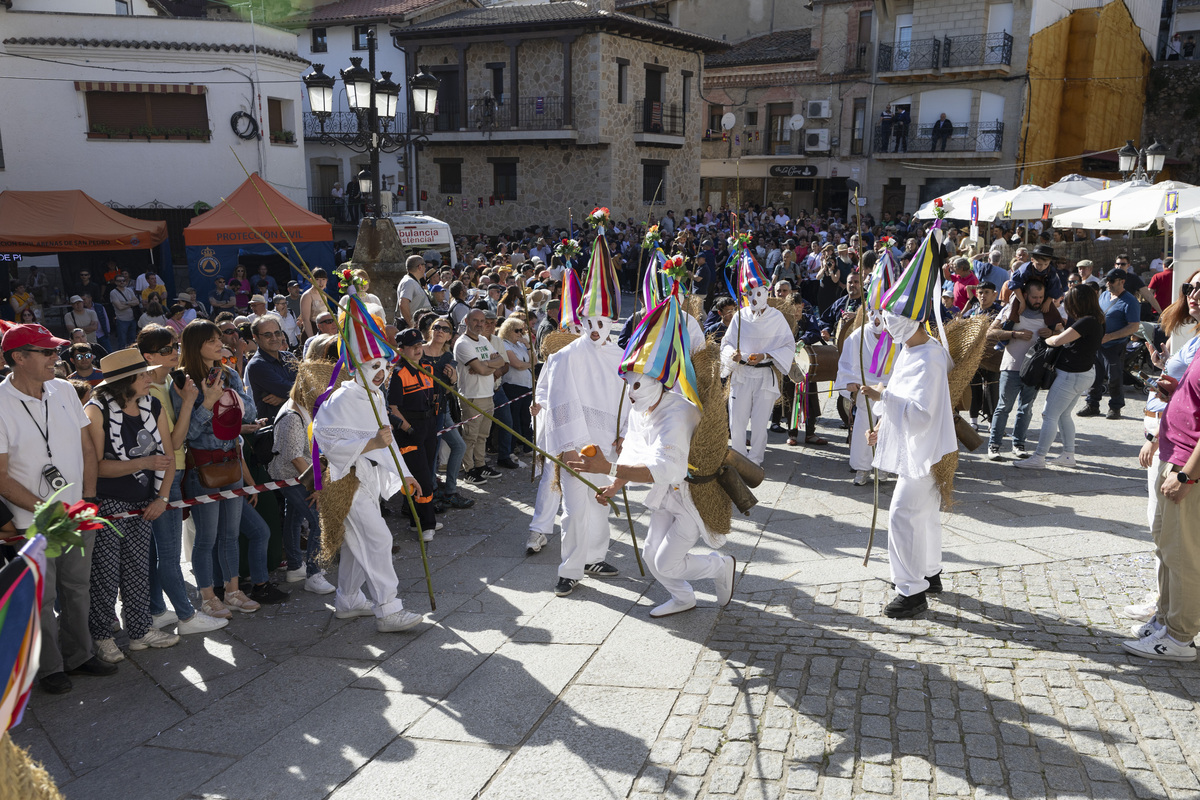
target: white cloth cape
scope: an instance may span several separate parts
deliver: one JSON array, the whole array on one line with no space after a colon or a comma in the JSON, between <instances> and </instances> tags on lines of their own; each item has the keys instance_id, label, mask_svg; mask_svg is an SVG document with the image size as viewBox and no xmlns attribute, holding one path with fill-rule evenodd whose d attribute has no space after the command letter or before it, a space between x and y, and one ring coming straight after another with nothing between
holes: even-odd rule
<instances>
[{"instance_id":1,"label":"white cloth cape","mask_svg":"<svg viewBox=\"0 0 1200 800\"><path fill-rule=\"evenodd\" d=\"M738 348L744 356L754 353L764 353L769 356L780 373L786 375L790 369L795 355L795 339L784 315L779 310L769 307L760 315L755 315L750 308L742 308L732 319L722 342L722 377L733 375L731 381L738 382L736 365L733 357ZM767 369L756 367L743 367L743 369Z\"/></svg>"},{"instance_id":2,"label":"white cloth cape","mask_svg":"<svg viewBox=\"0 0 1200 800\"><path fill-rule=\"evenodd\" d=\"M701 410L680 395L665 391L658 405L648 412L634 411L629 415L629 427L617 464L648 467L654 480L644 504L653 511L666 507L674 513L683 513L695 523L704 539L711 547L718 548L724 544L725 536L712 533L704 523L692 499L690 489L686 484L691 439L701 417Z\"/></svg>"},{"instance_id":3,"label":"white cloth cape","mask_svg":"<svg viewBox=\"0 0 1200 800\"><path fill-rule=\"evenodd\" d=\"M328 461L330 480L336 481L347 475L352 467L357 467L360 480L364 480L364 473L374 472L377 478L381 497L387 499L403 488L403 477L411 477L394 441L389 449L395 458L385 449L377 449L363 454L363 450L378 431L367 393L359 378L342 383L318 409L313 425L313 436ZM375 407L382 416L386 409L386 397L379 390L371 390Z\"/></svg>"},{"instance_id":4,"label":"white cloth cape","mask_svg":"<svg viewBox=\"0 0 1200 800\"><path fill-rule=\"evenodd\" d=\"M948 373L953 364L950 355L937 340L931 339L923 344L904 348L896 358L890 382L875 405L881 424L873 465L878 469L908 478L919 478L929 474L933 466L944 456L957 448L948 380Z\"/></svg>"},{"instance_id":5,"label":"white cloth cape","mask_svg":"<svg viewBox=\"0 0 1200 800\"><path fill-rule=\"evenodd\" d=\"M704 349L706 342L706 338L702 327L697 319L689 313L684 312L683 315L686 321L686 325L689 341L690 351L693 356L700 350Z\"/></svg>"},{"instance_id":6,"label":"white cloth cape","mask_svg":"<svg viewBox=\"0 0 1200 800\"><path fill-rule=\"evenodd\" d=\"M863 371L865 371L867 383L873 385L879 383L887 384L891 377L891 371L886 369L887 359L881 358L883 362L879 371L872 371L871 366L873 355L880 336L884 331L882 324L875 324L868 322L848 334L839 357L837 377L833 388L848 397L849 393L845 391L848 384L863 384ZM894 343L897 352L892 365L902 349L902 344ZM860 366L860 340L862 340L862 361Z\"/></svg>"},{"instance_id":7,"label":"white cloth cape","mask_svg":"<svg viewBox=\"0 0 1200 800\"><path fill-rule=\"evenodd\" d=\"M573 450L577 451L588 444L596 444L610 462L616 457L613 443L618 434L618 407L620 411L619 429L622 434L626 431L630 402L621 400L625 384L617 372L624 351L613 342L599 346L582 336L548 358L537 386L535 399L544 411L538 415L539 435L543 435L544 449L554 455Z\"/></svg>"}]
</instances>

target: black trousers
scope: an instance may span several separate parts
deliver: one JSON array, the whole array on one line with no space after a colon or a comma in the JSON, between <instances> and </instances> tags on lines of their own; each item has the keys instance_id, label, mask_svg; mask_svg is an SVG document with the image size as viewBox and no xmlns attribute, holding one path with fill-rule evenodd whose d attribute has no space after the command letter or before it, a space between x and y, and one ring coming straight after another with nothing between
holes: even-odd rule
<instances>
[{"instance_id":1,"label":"black trousers","mask_svg":"<svg viewBox=\"0 0 1200 800\"><path fill-rule=\"evenodd\" d=\"M396 426L394 432L396 443L401 452L407 468L420 485L421 496L414 498L421 530L432 529L436 521L433 506L433 493L436 488L436 482L433 463L437 450L437 418L432 416L425 419L408 419L410 429L407 433Z\"/></svg>"},{"instance_id":2,"label":"black trousers","mask_svg":"<svg viewBox=\"0 0 1200 800\"><path fill-rule=\"evenodd\" d=\"M971 396L970 415L973 420L982 414L983 418L990 421L995 410L999 393L999 372L980 369L973 378L971 384Z\"/></svg>"},{"instance_id":3,"label":"black trousers","mask_svg":"<svg viewBox=\"0 0 1200 800\"><path fill-rule=\"evenodd\" d=\"M1124 405L1124 364L1126 352L1125 343L1112 346L1103 346L1098 350L1095 363L1096 370L1095 379L1086 396L1086 405L1093 407L1099 407L1102 396L1107 389L1109 396L1109 409L1120 410Z\"/></svg>"}]
</instances>

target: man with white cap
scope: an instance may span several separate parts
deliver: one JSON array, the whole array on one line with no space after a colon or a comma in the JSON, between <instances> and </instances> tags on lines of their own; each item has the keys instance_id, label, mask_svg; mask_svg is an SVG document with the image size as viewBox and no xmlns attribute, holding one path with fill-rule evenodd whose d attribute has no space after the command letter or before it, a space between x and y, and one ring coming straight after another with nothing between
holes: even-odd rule
<instances>
[{"instance_id":1,"label":"man with white cap","mask_svg":"<svg viewBox=\"0 0 1200 800\"><path fill-rule=\"evenodd\" d=\"M94 345L98 343L99 320L95 311L87 308L83 297L79 295L70 296L71 309L65 312L63 316L64 325L69 330L80 329L84 331L88 343Z\"/></svg>"},{"instance_id":2,"label":"man with white cap","mask_svg":"<svg viewBox=\"0 0 1200 800\"><path fill-rule=\"evenodd\" d=\"M347 310L350 332L343 342L357 363L355 378L344 381L315 411L312 436L328 462L328 479L337 481L354 471L359 483L345 526L334 606L337 619L375 615L378 632L406 631L419 623L423 617L404 609L403 602L397 595L398 582L391 556L392 536L380 512L379 500L389 498L398 491L413 493L421 491L418 482L408 471L395 444L391 427L386 423L387 403L384 387L396 354L353 290L352 286ZM362 591L364 584L371 591L369 600Z\"/></svg>"},{"instance_id":3,"label":"man with white cap","mask_svg":"<svg viewBox=\"0 0 1200 800\"><path fill-rule=\"evenodd\" d=\"M786 319L782 313L768 305L768 278L745 247L739 244L737 254L739 290L749 301L732 319L722 341L722 376L729 378L729 415L732 447L739 452L744 452L746 431L750 428L749 458L760 466L764 460L771 410L781 392L780 382L775 373L787 374L791 367L795 352L795 341Z\"/></svg>"}]
</instances>

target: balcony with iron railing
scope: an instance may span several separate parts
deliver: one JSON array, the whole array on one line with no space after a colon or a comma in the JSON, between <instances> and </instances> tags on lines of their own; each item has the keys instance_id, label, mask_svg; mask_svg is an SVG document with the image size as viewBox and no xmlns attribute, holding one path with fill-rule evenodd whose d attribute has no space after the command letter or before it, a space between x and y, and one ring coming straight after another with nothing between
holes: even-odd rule
<instances>
[{"instance_id":1,"label":"balcony with iron railing","mask_svg":"<svg viewBox=\"0 0 1200 800\"><path fill-rule=\"evenodd\" d=\"M933 124L908 125L908 136L901 135L899 126L879 124L874 128L873 153L875 158L883 160L905 160L935 158L942 158L951 153L957 158L982 159L998 158L1002 155L1004 123L999 121L953 125L951 135L934 139Z\"/></svg>"},{"instance_id":2,"label":"balcony with iron railing","mask_svg":"<svg viewBox=\"0 0 1200 800\"><path fill-rule=\"evenodd\" d=\"M965 75L1006 75L1010 72L1014 38L1007 32L988 34L924 39L892 44L880 44L878 48L877 69L881 80L892 82L931 77L959 77Z\"/></svg>"},{"instance_id":3,"label":"balcony with iron railing","mask_svg":"<svg viewBox=\"0 0 1200 800\"><path fill-rule=\"evenodd\" d=\"M351 135L360 132L360 119L365 127L365 117L353 111L339 111L331 114L324 122L324 131L329 134L338 136ZM305 140L314 141L320 141L321 123L313 112L304 112L303 117L304 128L303 132ZM393 132L404 130L407 123L407 115L400 113L388 122L388 129Z\"/></svg>"},{"instance_id":4,"label":"balcony with iron railing","mask_svg":"<svg viewBox=\"0 0 1200 800\"><path fill-rule=\"evenodd\" d=\"M724 139L720 132L708 132L701 142L701 159L712 159L795 156L804 154L803 139L803 131L786 131L781 137L768 130L764 131L756 129L741 129L728 135L728 139Z\"/></svg>"},{"instance_id":5,"label":"balcony with iron railing","mask_svg":"<svg viewBox=\"0 0 1200 800\"><path fill-rule=\"evenodd\" d=\"M873 53L872 43L867 42L856 42L845 45L845 58L840 73L847 74L869 73L871 69L871 61Z\"/></svg>"},{"instance_id":6,"label":"balcony with iron railing","mask_svg":"<svg viewBox=\"0 0 1200 800\"><path fill-rule=\"evenodd\" d=\"M645 100L634 103L633 129L635 143L674 147L682 147L686 128L686 118L682 105Z\"/></svg>"},{"instance_id":7,"label":"balcony with iron railing","mask_svg":"<svg viewBox=\"0 0 1200 800\"><path fill-rule=\"evenodd\" d=\"M437 113L423 120L419 126L421 131L429 136L431 142L484 143L492 140L510 141L564 139L576 139L578 134L573 124L570 99L556 96L523 97L516 101L509 99L497 100L488 93L481 97L468 100L465 126L461 124L461 112L457 106L447 108L439 107Z\"/></svg>"}]
</instances>

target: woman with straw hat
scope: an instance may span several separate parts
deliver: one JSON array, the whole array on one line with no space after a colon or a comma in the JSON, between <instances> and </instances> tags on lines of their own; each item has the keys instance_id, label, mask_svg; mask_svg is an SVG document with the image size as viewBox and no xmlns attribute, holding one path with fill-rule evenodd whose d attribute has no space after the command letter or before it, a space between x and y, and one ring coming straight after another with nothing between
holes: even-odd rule
<instances>
[{"instance_id":1,"label":"woman with straw hat","mask_svg":"<svg viewBox=\"0 0 1200 800\"><path fill-rule=\"evenodd\" d=\"M129 348L105 357L101 364L106 377L96 388L95 396L84 409L90 423L87 432L99 457L97 485L100 516L108 517L126 511L141 511L141 515L115 520L97 533L91 556L89 628L100 658L111 663L125 659L112 635L116 596L120 590L130 650L169 647L179 642L179 635L165 633L152 627L149 599L149 576L152 523L166 510L175 470L175 457L164 447L163 432L170 432L170 423L159 400L150 396L153 367L145 361L137 349Z\"/></svg>"}]
</instances>

